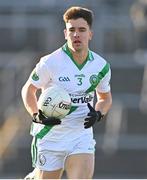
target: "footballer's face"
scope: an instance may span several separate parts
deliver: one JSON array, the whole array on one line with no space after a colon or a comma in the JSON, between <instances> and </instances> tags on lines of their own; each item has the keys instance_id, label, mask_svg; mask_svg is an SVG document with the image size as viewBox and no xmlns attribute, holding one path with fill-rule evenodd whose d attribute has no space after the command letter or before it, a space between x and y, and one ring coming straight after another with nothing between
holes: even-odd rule
<instances>
[{"instance_id":1,"label":"footballer's face","mask_svg":"<svg viewBox=\"0 0 147 180\"><path fill-rule=\"evenodd\" d=\"M65 38L67 41L68 46L71 50L76 51L81 51L86 50L88 49L89 41L91 40L92 36L92 32L87 22L87 20L86 22L83 18L79 18L77 19L73 19L69 20L66 24L66 29L64 30Z\"/></svg>"}]
</instances>

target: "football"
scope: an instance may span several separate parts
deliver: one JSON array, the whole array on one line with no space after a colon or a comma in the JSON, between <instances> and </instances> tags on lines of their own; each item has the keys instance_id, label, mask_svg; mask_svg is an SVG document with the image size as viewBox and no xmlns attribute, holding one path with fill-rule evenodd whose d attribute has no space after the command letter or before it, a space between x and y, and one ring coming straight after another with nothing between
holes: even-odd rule
<instances>
[{"instance_id":1,"label":"football","mask_svg":"<svg viewBox=\"0 0 147 180\"><path fill-rule=\"evenodd\" d=\"M41 94L38 100L38 108L41 109L45 116L50 117L56 117L60 119L64 118L69 112L71 107L71 99L67 91L66 91L62 88L58 86L54 85L44 90Z\"/></svg>"}]
</instances>

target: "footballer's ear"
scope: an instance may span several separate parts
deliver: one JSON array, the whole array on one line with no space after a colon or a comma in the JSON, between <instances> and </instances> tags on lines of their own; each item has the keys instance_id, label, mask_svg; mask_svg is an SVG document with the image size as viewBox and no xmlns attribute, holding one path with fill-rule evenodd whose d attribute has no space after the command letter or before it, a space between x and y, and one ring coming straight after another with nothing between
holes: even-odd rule
<instances>
[{"instance_id":1,"label":"footballer's ear","mask_svg":"<svg viewBox=\"0 0 147 180\"><path fill-rule=\"evenodd\" d=\"M67 41L67 31L68 30L64 29L64 36Z\"/></svg>"},{"instance_id":2,"label":"footballer's ear","mask_svg":"<svg viewBox=\"0 0 147 180\"><path fill-rule=\"evenodd\" d=\"M93 31L91 29L89 32L89 40L91 40L93 36Z\"/></svg>"}]
</instances>

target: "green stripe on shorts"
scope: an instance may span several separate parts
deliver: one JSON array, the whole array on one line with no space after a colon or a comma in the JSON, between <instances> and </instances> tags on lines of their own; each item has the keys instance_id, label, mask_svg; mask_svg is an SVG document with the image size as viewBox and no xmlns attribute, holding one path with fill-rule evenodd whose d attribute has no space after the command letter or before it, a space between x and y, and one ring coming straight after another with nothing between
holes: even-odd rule
<instances>
[{"instance_id":1,"label":"green stripe on shorts","mask_svg":"<svg viewBox=\"0 0 147 180\"><path fill-rule=\"evenodd\" d=\"M31 148L32 162L33 167L34 167L37 160L37 145L36 147L37 142L37 138L35 136L32 141Z\"/></svg>"}]
</instances>

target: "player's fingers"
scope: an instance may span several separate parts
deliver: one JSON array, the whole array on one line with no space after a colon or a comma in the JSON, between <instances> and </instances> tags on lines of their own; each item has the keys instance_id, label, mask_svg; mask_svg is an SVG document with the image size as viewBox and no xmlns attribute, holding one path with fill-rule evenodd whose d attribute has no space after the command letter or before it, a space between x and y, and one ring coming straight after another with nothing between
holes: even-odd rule
<instances>
[{"instance_id":1,"label":"player's fingers","mask_svg":"<svg viewBox=\"0 0 147 180\"><path fill-rule=\"evenodd\" d=\"M41 111L39 108L39 114L42 115L43 115L42 109Z\"/></svg>"},{"instance_id":2,"label":"player's fingers","mask_svg":"<svg viewBox=\"0 0 147 180\"><path fill-rule=\"evenodd\" d=\"M86 126L90 123L88 121L84 123L84 126Z\"/></svg>"},{"instance_id":3,"label":"player's fingers","mask_svg":"<svg viewBox=\"0 0 147 180\"><path fill-rule=\"evenodd\" d=\"M86 129L92 126L91 125L91 124L87 122L84 123L84 128L86 128Z\"/></svg>"},{"instance_id":4,"label":"player's fingers","mask_svg":"<svg viewBox=\"0 0 147 180\"><path fill-rule=\"evenodd\" d=\"M89 122L90 118L85 118L85 122Z\"/></svg>"}]
</instances>

